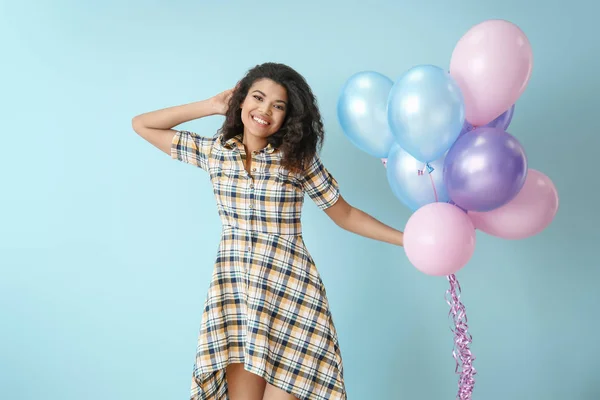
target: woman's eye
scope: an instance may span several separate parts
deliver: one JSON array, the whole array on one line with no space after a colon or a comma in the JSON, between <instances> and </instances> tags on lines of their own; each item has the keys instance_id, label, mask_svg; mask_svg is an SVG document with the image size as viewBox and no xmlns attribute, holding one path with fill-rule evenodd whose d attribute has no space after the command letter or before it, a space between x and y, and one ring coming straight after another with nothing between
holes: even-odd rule
<instances>
[{"instance_id":1,"label":"woman's eye","mask_svg":"<svg viewBox=\"0 0 600 400\"><path fill-rule=\"evenodd\" d=\"M261 99L263 98L257 95L254 95L254 98L259 101L263 100Z\"/></svg>"}]
</instances>

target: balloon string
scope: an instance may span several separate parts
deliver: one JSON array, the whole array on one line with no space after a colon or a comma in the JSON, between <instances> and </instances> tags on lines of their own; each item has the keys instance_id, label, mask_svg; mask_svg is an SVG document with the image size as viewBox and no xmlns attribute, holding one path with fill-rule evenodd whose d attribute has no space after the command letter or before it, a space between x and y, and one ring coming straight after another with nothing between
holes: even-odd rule
<instances>
[{"instance_id":1,"label":"balloon string","mask_svg":"<svg viewBox=\"0 0 600 400\"><path fill-rule=\"evenodd\" d=\"M433 179L430 173L429 176L432 186L434 192L435 202L438 202L438 198L437 193Z\"/></svg>"},{"instance_id":2,"label":"balloon string","mask_svg":"<svg viewBox=\"0 0 600 400\"><path fill-rule=\"evenodd\" d=\"M436 188L431 173L435 170L427 163L423 166L423 170L418 170L419 175L420 175L425 171L427 171L430 179L434 195L435 202L438 202L438 197Z\"/></svg>"},{"instance_id":3,"label":"balloon string","mask_svg":"<svg viewBox=\"0 0 600 400\"><path fill-rule=\"evenodd\" d=\"M472 365L475 358L469 349L469 345L472 341L472 336L468 333L468 329L466 311L464 306L460 300L461 289L455 275L451 274L447 278L450 284L450 288L446 292L446 301L450 307L449 315L453 321L454 344L453 356L456 362L455 372L460 375L458 385L458 391L456 399L461 400L471 400L475 381L474 376L476 372Z\"/></svg>"}]
</instances>

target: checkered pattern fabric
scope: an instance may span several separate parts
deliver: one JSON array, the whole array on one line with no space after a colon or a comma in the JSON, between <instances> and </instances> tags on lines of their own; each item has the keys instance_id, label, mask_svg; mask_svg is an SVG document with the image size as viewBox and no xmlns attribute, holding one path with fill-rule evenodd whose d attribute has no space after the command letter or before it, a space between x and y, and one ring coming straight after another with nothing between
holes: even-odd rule
<instances>
[{"instance_id":1,"label":"checkered pattern fabric","mask_svg":"<svg viewBox=\"0 0 600 400\"><path fill-rule=\"evenodd\" d=\"M317 156L304 174L291 173L280 166L281 153L270 146L252 155L252 168L249 174L244 168L245 152L240 136L224 142L221 136L204 137L188 131L177 131L173 139L171 155L175 159L197 166L209 173L223 226L222 236L203 313L192 380L191 399L196 400L228 400L225 367L231 363L243 363L245 369L263 377L267 382L303 400L346 400L341 353L324 286L314 263L302 240L301 211L306 193L322 210L332 206L340 196L337 183Z\"/></svg>"}]
</instances>

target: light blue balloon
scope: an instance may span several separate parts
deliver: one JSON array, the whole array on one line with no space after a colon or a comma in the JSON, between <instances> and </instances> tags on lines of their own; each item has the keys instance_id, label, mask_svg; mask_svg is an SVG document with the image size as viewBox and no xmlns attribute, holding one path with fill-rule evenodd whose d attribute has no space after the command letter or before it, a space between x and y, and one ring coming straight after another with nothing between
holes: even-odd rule
<instances>
[{"instance_id":1,"label":"light blue balloon","mask_svg":"<svg viewBox=\"0 0 600 400\"><path fill-rule=\"evenodd\" d=\"M390 91L393 85L393 81L380 73L369 71L357 73L350 77L343 87L338 100L337 109L338 120L347 138L358 148L375 157L386 158L395 139L388 124L387 113L387 104Z\"/></svg>"},{"instance_id":2,"label":"light blue balloon","mask_svg":"<svg viewBox=\"0 0 600 400\"><path fill-rule=\"evenodd\" d=\"M465 109L463 95L459 87L450 74L437 66L427 65L419 65L405 72L396 82L390 92L388 103L388 119L390 127L399 145L420 161L429 162L438 159L449 149L459 136L465 119Z\"/></svg>"},{"instance_id":3,"label":"light blue balloon","mask_svg":"<svg viewBox=\"0 0 600 400\"><path fill-rule=\"evenodd\" d=\"M443 178L443 174L445 155L440 159L427 163L419 161L412 156L397 144L395 144L390 151L387 161L387 176L389 184L395 196L410 209L414 211L429 203L440 202L449 202L450 200Z\"/></svg>"}]
</instances>

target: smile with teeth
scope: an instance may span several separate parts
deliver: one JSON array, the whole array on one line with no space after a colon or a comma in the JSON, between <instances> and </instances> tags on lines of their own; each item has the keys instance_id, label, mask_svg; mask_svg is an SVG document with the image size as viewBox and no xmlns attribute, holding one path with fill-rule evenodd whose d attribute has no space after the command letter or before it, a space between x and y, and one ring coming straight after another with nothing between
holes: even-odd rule
<instances>
[{"instance_id":1,"label":"smile with teeth","mask_svg":"<svg viewBox=\"0 0 600 400\"><path fill-rule=\"evenodd\" d=\"M269 122L262 119L258 117L254 116L252 116L253 120L257 122L258 124L266 126L270 124Z\"/></svg>"}]
</instances>

